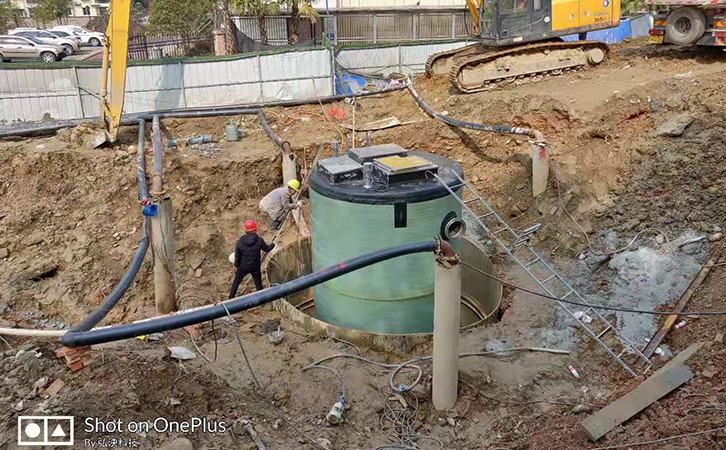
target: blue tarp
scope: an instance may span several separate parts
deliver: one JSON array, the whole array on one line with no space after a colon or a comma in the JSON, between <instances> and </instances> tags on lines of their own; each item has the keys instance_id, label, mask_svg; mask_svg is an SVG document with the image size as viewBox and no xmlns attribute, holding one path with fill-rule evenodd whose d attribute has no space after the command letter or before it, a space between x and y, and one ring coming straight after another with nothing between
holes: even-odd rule
<instances>
[{"instance_id":1,"label":"blue tarp","mask_svg":"<svg viewBox=\"0 0 726 450\"><path fill-rule=\"evenodd\" d=\"M600 41L609 44L620 42L626 38L631 37L630 20L628 19L622 19L618 27L614 28L589 32L585 35L587 40ZM575 41L579 40L579 35L570 35L561 38L566 41Z\"/></svg>"},{"instance_id":2,"label":"blue tarp","mask_svg":"<svg viewBox=\"0 0 726 450\"><path fill-rule=\"evenodd\" d=\"M339 76L335 76L336 95L347 95L361 92L367 83L366 78L359 76L346 74L342 74L342 84Z\"/></svg>"}]
</instances>

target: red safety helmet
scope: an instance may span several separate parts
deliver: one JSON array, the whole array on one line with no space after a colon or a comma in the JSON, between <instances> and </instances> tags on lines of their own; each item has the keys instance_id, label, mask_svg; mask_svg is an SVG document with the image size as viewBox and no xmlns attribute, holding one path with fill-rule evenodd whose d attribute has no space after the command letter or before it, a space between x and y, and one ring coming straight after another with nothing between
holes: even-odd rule
<instances>
[{"instance_id":1,"label":"red safety helmet","mask_svg":"<svg viewBox=\"0 0 726 450\"><path fill-rule=\"evenodd\" d=\"M252 220L247 220L244 225L245 230L248 232L252 232L257 230L257 224Z\"/></svg>"}]
</instances>

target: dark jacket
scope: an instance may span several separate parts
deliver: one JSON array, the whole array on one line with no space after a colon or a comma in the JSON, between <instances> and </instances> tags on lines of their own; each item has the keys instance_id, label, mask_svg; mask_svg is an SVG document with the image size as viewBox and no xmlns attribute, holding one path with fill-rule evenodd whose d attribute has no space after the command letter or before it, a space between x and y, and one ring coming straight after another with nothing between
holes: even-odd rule
<instances>
[{"instance_id":1,"label":"dark jacket","mask_svg":"<svg viewBox=\"0 0 726 450\"><path fill-rule=\"evenodd\" d=\"M261 251L269 252L275 247L275 243L267 245L264 240L255 233L248 232L238 240L235 250L235 261L234 265L240 270L250 273L260 271L261 263Z\"/></svg>"}]
</instances>

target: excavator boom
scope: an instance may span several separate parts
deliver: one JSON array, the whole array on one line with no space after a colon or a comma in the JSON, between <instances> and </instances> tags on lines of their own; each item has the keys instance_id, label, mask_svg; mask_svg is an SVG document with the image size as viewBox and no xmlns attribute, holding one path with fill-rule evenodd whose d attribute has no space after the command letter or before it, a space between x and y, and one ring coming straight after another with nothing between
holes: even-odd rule
<instances>
[{"instance_id":1,"label":"excavator boom","mask_svg":"<svg viewBox=\"0 0 726 450\"><path fill-rule=\"evenodd\" d=\"M129 20L132 0L112 0L110 5L108 26L106 32L106 40L104 44L100 99L100 120L105 134L97 139L95 144L96 148L106 142L115 142L118 135L125 94L125 84L127 60Z\"/></svg>"}]
</instances>

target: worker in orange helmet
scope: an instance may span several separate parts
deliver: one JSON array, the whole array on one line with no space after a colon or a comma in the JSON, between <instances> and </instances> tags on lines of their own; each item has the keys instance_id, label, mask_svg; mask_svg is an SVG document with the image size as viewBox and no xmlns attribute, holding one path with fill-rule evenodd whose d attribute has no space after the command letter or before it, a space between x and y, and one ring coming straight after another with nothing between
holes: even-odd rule
<instances>
[{"instance_id":1,"label":"worker in orange helmet","mask_svg":"<svg viewBox=\"0 0 726 450\"><path fill-rule=\"evenodd\" d=\"M258 291L263 289L261 278L261 251L269 252L275 247L274 243L269 244L265 243L264 239L257 235L257 224L251 220L247 220L244 225L245 233L237 242L234 255L234 267L236 268L235 277L229 295L230 299L235 297L240 284L246 275L251 274Z\"/></svg>"}]
</instances>

